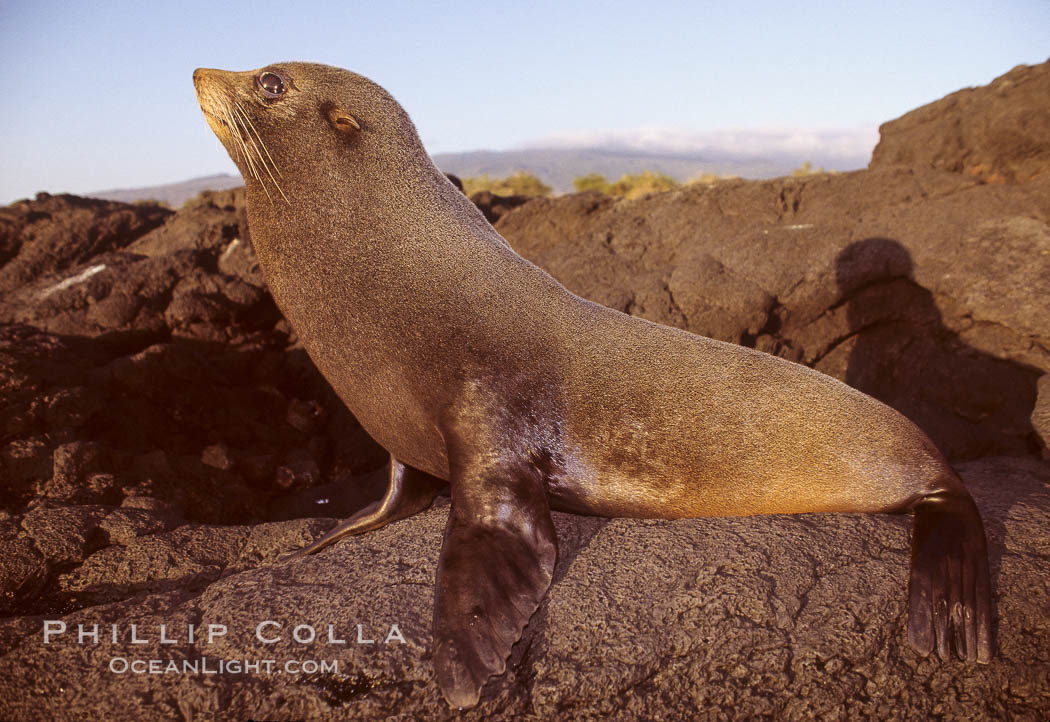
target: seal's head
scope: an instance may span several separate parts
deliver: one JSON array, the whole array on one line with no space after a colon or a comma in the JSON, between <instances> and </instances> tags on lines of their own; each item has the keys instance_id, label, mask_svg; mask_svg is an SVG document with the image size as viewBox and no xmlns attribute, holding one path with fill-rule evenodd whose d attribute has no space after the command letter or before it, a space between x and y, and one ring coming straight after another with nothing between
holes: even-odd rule
<instances>
[{"instance_id":1,"label":"seal's head","mask_svg":"<svg viewBox=\"0 0 1050 722\"><path fill-rule=\"evenodd\" d=\"M356 73L320 64L292 62L270 65L254 71L236 72L199 68L192 74L199 102L208 123L239 168L250 190L254 184L270 197L288 200L290 167L305 167L323 176L361 179L362 169L383 169L407 156L416 157L423 151L414 127L402 107L381 87Z\"/></svg>"}]
</instances>

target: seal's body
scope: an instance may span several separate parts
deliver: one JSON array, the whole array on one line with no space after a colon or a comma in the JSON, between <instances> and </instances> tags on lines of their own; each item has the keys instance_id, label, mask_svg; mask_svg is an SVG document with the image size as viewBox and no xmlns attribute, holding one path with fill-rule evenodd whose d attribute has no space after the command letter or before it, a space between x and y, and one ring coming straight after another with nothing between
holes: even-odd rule
<instances>
[{"instance_id":1,"label":"seal's body","mask_svg":"<svg viewBox=\"0 0 1050 722\"><path fill-rule=\"evenodd\" d=\"M448 482L453 503L438 568L434 624L436 673L446 700L461 707L475 704L486 678L504 670L506 657L551 582L556 542L550 508L600 515L666 518L769 513L917 511L911 574L909 637L918 651L948 658L951 637L960 656L987 662L991 655L989 586L984 533L977 510L958 478L926 436L898 412L828 376L773 356L640 320L576 297L536 266L519 257L428 158L406 113L385 91L359 75L321 65L286 63L247 73L199 70L193 75L205 116L245 175L252 239L273 296L318 367L368 432L392 454L388 494L295 556L315 551L346 534L362 532L425 509Z\"/></svg>"}]
</instances>

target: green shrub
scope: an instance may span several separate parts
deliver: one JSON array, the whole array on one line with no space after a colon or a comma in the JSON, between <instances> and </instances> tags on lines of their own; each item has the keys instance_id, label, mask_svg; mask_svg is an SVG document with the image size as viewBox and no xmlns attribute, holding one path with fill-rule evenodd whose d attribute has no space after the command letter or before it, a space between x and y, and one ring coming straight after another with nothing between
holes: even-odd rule
<instances>
[{"instance_id":1,"label":"green shrub","mask_svg":"<svg viewBox=\"0 0 1050 722\"><path fill-rule=\"evenodd\" d=\"M591 173L586 175L575 178L573 182L573 187L576 192L582 192L592 190L596 190L608 194L610 191L610 184L603 175L596 173Z\"/></svg>"},{"instance_id":2,"label":"green shrub","mask_svg":"<svg viewBox=\"0 0 1050 722\"><path fill-rule=\"evenodd\" d=\"M821 167L813 170L811 162L807 160L803 164L802 166L792 171L791 175L795 177L803 177L813 175L822 174L826 173L823 167Z\"/></svg>"},{"instance_id":3,"label":"green shrub","mask_svg":"<svg viewBox=\"0 0 1050 722\"><path fill-rule=\"evenodd\" d=\"M691 177L686 181L686 185L713 185L722 181L739 179L739 176L733 175L723 175L707 172L703 172Z\"/></svg>"},{"instance_id":4,"label":"green shrub","mask_svg":"<svg viewBox=\"0 0 1050 722\"><path fill-rule=\"evenodd\" d=\"M679 187L679 183L668 175L644 170L641 174L626 174L617 181L611 185L608 192L612 195L619 196L630 199L641 197L648 194L672 190Z\"/></svg>"},{"instance_id":5,"label":"green shrub","mask_svg":"<svg viewBox=\"0 0 1050 722\"><path fill-rule=\"evenodd\" d=\"M578 192L597 190L605 194L632 199L640 197L648 194L672 190L679 187L679 183L671 177L665 174L647 171L637 174L626 174L614 183L609 183L602 174L592 173L578 177L573 181L574 189Z\"/></svg>"},{"instance_id":6,"label":"green shrub","mask_svg":"<svg viewBox=\"0 0 1050 722\"><path fill-rule=\"evenodd\" d=\"M550 186L546 185L536 176L519 170L512 175L501 179L494 179L486 174L462 179L465 195L470 196L485 189L499 196L521 195L530 196L549 196L552 190Z\"/></svg>"}]
</instances>

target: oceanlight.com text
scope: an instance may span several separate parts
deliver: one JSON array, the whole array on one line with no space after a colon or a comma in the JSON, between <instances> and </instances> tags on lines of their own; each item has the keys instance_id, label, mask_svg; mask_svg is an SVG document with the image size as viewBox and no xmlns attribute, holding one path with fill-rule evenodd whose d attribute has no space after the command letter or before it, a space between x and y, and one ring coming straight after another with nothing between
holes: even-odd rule
<instances>
[{"instance_id":1,"label":"oceanlight.com text","mask_svg":"<svg viewBox=\"0 0 1050 722\"><path fill-rule=\"evenodd\" d=\"M339 674L339 660L286 660L282 662L274 659L234 659L230 660L213 658L204 656L184 659L131 659L119 656L111 658L108 667L113 674L156 675L178 674L277 675L285 674L292 675L322 673Z\"/></svg>"}]
</instances>

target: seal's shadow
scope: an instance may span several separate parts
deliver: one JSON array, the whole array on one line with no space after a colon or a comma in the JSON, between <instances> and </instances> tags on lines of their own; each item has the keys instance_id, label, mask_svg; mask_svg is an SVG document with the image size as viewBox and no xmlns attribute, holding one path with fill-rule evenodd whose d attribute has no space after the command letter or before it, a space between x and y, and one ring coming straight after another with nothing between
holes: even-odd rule
<instances>
[{"instance_id":1,"label":"seal's shadow","mask_svg":"<svg viewBox=\"0 0 1050 722\"><path fill-rule=\"evenodd\" d=\"M840 357L833 370L839 374L845 357L845 382L895 408L921 427L950 461L957 461L993 455L1039 455L1039 440L1029 420L1035 401L1039 370L999 358L971 347L944 323L933 294L914 280L912 256L900 242L887 238L873 237L852 243L837 256L835 271L840 300L831 313L844 314L848 333L831 352Z\"/></svg>"}]
</instances>

